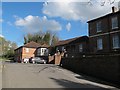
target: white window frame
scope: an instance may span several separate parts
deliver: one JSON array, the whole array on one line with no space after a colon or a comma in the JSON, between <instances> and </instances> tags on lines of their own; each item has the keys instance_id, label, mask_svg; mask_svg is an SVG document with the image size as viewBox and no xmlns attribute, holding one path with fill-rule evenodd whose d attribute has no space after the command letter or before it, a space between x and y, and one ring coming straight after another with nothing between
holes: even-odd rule
<instances>
[{"instance_id":1,"label":"white window frame","mask_svg":"<svg viewBox=\"0 0 120 90\"><path fill-rule=\"evenodd\" d=\"M100 21L96 23L96 28L97 32L102 32L102 22Z\"/></svg>"},{"instance_id":2,"label":"white window frame","mask_svg":"<svg viewBox=\"0 0 120 90\"><path fill-rule=\"evenodd\" d=\"M112 25L112 29L114 29L118 28L118 17L116 16L117 17L112 17L111 20Z\"/></svg>"},{"instance_id":3,"label":"white window frame","mask_svg":"<svg viewBox=\"0 0 120 90\"><path fill-rule=\"evenodd\" d=\"M102 50L103 48L103 42L102 38L98 38L97 41L97 50Z\"/></svg>"},{"instance_id":4,"label":"white window frame","mask_svg":"<svg viewBox=\"0 0 120 90\"><path fill-rule=\"evenodd\" d=\"M83 52L83 44L79 44L79 52Z\"/></svg>"},{"instance_id":5,"label":"white window frame","mask_svg":"<svg viewBox=\"0 0 120 90\"><path fill-rule=\"evenodd\" d=\"M115 49L120 48L120 37L118 35L114 35L112 39L113 43L113 49Z\"/></svg>"}]
</instances>

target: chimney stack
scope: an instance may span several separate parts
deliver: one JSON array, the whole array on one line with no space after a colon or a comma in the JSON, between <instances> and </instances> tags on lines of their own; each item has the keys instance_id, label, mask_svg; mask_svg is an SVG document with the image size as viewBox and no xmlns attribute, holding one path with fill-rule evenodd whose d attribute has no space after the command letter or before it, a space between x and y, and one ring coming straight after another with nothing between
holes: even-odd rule
<instances>
[{"instance_id":1,"label":"chimney stack","mask_svg":"<svg viewBox=\"0 0 120 90\"><path fill-rule=\"evenodd\" d=\"M113 13L117 12L117 8L113 6L112 9L112 13Z\"/></svg>"}]
</instances>

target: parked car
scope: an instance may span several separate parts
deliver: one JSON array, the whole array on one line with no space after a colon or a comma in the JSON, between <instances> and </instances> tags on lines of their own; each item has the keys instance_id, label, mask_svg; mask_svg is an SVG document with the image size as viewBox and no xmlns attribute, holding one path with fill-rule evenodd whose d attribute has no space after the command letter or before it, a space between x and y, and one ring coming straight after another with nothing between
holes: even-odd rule
<instances>
[{"instance_id":1,"label":"parked car","mask_svg":"<svg viewBox=\"0 0 120 90\"><path fill-rule=\"evenodd\" d=\"M43 59L39 57L33 57L32 60L33 65L35 63L41 63L46 64L46 60Z\"/></svg>"},{"instance_id":2,"label":"parked car","mask_svg":"<svg viewBox=\"0 0 120 90\"><path fill-rule=\"evenodd\" d=\"M29 58L24 58L23 62L26 63L30 62L29 61Z\"/></svg>"}]
</instances>

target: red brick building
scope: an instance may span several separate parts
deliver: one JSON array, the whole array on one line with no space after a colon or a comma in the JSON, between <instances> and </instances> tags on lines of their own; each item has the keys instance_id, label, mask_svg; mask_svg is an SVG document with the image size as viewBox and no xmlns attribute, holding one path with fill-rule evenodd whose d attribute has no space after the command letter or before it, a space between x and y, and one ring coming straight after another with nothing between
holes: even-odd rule
<instances>
[{"instance_id":1,"label":"red brick building","mask_svg":"<svg viewBox=\"0 0 120 90\"><path fill-rule=\"evenodd\" d=\"M46 45L41 45L37 43L32 41L16 49L15 49L15 59L16 61L21 62L24 58L31 58L31 57L35 57L35 56L44 56L44 55L48 55L47 51L48 52L48 50L47 48ZM39 49L38 48L39 48ZM38 49L38 50L37 50ZM43 49L44 49L44 50ZM46 51L45 51L46 50Z\"/></svg>"},{"instance_id":2,"label":"red brick building","mask_svg":"<svg viewBox=\"0 0 120 90\"><path fill-rule=\"evenodd\" d=\"M115 11L115 9L113 6L112 10L113 12L104 16L88 21L89 33L89 38L90 52L93 53L105 53L120 52L120 11Z\"/></svg>"}]
</instances>

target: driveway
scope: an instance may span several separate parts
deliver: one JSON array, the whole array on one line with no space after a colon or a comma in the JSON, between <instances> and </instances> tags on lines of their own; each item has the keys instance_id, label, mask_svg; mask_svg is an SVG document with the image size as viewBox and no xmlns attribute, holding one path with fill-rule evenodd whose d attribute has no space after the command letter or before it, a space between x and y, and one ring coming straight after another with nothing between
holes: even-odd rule
<instances>
[{"instance_id":1,"label":"driveway","mask_svg":"<svg viewBox=\"0 0 120 90\"><path fill-rule=\"evenodd\" d=\"M2 75L3 80L2 84L3 88L93 88L110 89L114 89L118 90L114 87L110 86L93 82L88 80L81 75L76 74L68 70L62 68L58 66L50 64L30 64L14 63L5 63L5 66L3 70L3 77Z\"/></svg>"}]
</instances>

